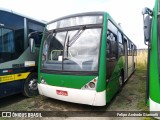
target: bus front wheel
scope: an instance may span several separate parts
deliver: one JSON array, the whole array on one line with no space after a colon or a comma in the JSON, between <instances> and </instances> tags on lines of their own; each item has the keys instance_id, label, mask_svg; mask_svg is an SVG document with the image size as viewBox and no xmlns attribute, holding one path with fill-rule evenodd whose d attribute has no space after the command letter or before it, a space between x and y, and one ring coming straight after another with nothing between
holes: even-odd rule
<instances>
[{"instance_id":1,"label":"bus front wheel","mask_svg":"<svg viewBox=\"0 0 160 120\"><path fill-rule=\"evenodd\" d=\"M29 75L24 84L24 89L23 94L28 97L33 97L37 95L38 95L38 88L37 84L38 80L38 76L37 73L33 73Z\"/></svg>"}]
</instances>

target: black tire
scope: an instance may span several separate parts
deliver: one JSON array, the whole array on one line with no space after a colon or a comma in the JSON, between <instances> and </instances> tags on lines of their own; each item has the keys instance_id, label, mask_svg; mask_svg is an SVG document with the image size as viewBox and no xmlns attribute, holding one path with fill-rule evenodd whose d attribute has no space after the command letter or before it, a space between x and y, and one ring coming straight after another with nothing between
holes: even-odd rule
<instances>
[{"instance_id":1,"label":"black tire","mask_svg":"<svg viewBox=\"0 0 160 120\"><path fill-rule=\"evenodd\" d=\"M124 84L124 73L122 71L119 77L119 82L120 90Z\"/></svg>"},{"instance_id":2,"label":"black tire","mask_svg":"<svg viewBox=\"0 0 160 120\"><path fill-rule=\"evenodd\" d=\"M134 61L134 71L136 69L136 65Z\"/></svg>"},{"instance_id":3,"label":"black tire","mask_svg":"<svg viewBox=\"0 0 160 120\"><path fill-rule=\"evenodd\" d=\"M39 94L38 90L38 86L37 81L38 83L38 77L37 73L33 73L29 75L24 84L24 89L23 94L28 97L33 97Z\"/></svg>"}]
</instances>

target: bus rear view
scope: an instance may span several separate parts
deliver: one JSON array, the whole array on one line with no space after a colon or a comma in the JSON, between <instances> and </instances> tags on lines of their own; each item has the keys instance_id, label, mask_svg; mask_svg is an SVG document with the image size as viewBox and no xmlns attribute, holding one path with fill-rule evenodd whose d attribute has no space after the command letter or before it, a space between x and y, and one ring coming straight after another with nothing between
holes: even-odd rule
<instances>
[{"instance_id":1,"label":"bus rear view","mask_svg":"<svg viewBox=\"0 0 160 120\"><path fill-rule=\"evenodd\" d=\"M111 84L115 86L112 86L113 91L108 91L108 95L110 99L106 99L106 85L108 84L107 80L106 67L106 60L107 49L106 45L107 35L114 38L114 34L111 34L111 32L107 32L107 21L110 16L106 13L100 12L95 13L86 13L68 16L63 18L58 19L53 21L48 24L45 32L43 38L43 42L41 47L39 67L38 85L39 93L45 96L61 100L71 102L91 105L98 106L102 106L106 105L107 100L109 102L111 98L116 93L120 86L119 81L121 81L123 76L120 75L120 70L116 77L111 77L117 79ZM114 74L115 68L118 58L112 57L112 67L108 68L108 73ZM116 46L116 42L112 41ZM116 47L115 50L119 50ZM115 26L116 31L117 30Z\"/></svg>"}]
</instances>

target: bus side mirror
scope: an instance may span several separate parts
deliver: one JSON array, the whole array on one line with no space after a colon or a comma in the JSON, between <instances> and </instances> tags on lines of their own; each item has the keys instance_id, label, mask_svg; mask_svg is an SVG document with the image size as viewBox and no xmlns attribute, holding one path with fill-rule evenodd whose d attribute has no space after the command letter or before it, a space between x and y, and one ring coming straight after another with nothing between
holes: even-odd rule
<instances>
[{"instance_id":1,"label":"bus side mirror","mask_svg":"<svg viewBox=\"0 0 160 120\"><path fill-rule=\"evenodd\" d=\"M34 38L29 38L29 42L30 50L31 53L35 53L35 42Z\"/></svg>"},{"instance_id":2,"label":"bus side mirror","mask_svg":"<svg viewBox=\"0 0 160 120\"><path fill-rule=\"evenodd\" d=\"M31 53L35 53L35 38L37 37L35 37L37 34L37 32L33 32L29 34L28 37L30 50Z\"/></svg>"},{"instance_id":3,"label":"bus side mirror","mask_svg":"<svg viewBox=\"0 0 160 120\"><path fill-rule=\"evenodd\" d=\"M144 31L145 42L149 42L150 40L151 35L150 37L151 34L151 26L152 20L148 14L144 19L144 29L143 27Z\"/></svg>"},{"instance_id":4,"label":"bus side mirror","mask_svg":"<svg viewBox=\"0 0 160 120\"><path fill-rule=\"evenodd\" d=\"M148 44L146 43L150 41L151 33L151 29L152 21L153 11L146 7L142 10L143 19L144 27L143 25L144 35L144 42L147 46Z\"/></svg>"},{"instance_id":5,"label":"bus side mirror","mask_svg":"<svg viewBox=\"0 0 160 120\"><path fill-rule=\"evenodd\" d=\"M143 30L144 28L144 42L147 46L148 44L146 43L150 41L151 33L151 27L152 21L153 11L148 8L144 8L142 11L144 25Z\"/></svg>"},{"instance_id":6,"label":"bus side mirror","mask_svg":"<svg viewBox=\"0 0 160 120\"><path fill-rule=\"evenodd\" d=\"M143 8L142 13L143 17L146 13L147 14L151 16L153 16L153 11L146 7L144 8Z\"/></svg>"}]
</instances>

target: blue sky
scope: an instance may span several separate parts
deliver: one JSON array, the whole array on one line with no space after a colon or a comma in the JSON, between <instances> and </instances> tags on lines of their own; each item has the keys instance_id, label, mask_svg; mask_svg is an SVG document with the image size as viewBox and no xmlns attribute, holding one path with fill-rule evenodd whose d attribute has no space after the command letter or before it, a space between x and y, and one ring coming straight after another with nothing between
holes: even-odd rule
<instances>
[{"instance_id":1,"label":"blue sky","mask_svg":"<svg viewBox=\"0 0 160 120\"><path fill-rule=\"evenodd\" d=\"M113 18L117 23L121 23L122 28L127 35L138 47L139 48L144 48L148 47L144 45L143 30L143 20L141 12L144 7L146 6L152 9L154 4L154 0L0 0L0 7L12 10L19 13L41 20L50 21L59 17L65 16L66 15L84 12L97 11L107 11Z\"/></svg>"}]
</instances>

